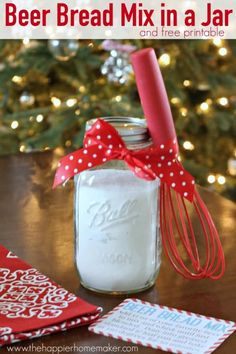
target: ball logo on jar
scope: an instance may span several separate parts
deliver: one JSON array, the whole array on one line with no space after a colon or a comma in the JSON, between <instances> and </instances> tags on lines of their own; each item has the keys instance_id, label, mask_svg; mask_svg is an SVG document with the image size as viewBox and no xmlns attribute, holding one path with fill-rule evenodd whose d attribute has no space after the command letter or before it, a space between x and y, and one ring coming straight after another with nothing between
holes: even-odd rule
<instances>
[{"instance_id":1,"label":"ball logo on jar","mask_svg":"<svg viewBox=\"0 0 236 354\"><path fill-rule=\"evenodd\" d=\"M137 202L134 198L134 200L128 200L121 204L119 207L115 208L112 207L112 203L109 199L103 202L96 202L91 204L86 212L91 215L91 220L89 224L89 228L97 228L101 231L105 231L113 226L128 222L129 222L135 219L139 216L137 212Z\"/></svg>"}]
</instances>

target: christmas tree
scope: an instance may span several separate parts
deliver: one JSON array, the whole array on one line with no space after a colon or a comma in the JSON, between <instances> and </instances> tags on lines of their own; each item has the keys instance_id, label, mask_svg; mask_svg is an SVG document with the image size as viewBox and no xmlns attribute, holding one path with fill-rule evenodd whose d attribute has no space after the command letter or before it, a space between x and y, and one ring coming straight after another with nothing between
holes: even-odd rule
<instances>
[{"instance_id":1,"label":"christmas tree","mask_svg":"<svg viewBox=\"0 0 236 354\"><path fill-rule=\"evenodd\" d=\"M128 52L134 47L138 49L150 46L155 48L163 74L170 101L180 146L180 158L188 171L193 174L199 184L209 186L236 201L236 149L235 145L236 127L236 41L211 40L173 41L142 40L118 42L63 40L38 41L25 39L21 41L0 41L1 56L0 73L1 108L0 127L0 154L23 153L54 148L62 148L66 150L74 150L82 146L85 121L91 118L105 116L130 116L139 117L143 115L129 60Z\"/></svg>"}]
</instances>

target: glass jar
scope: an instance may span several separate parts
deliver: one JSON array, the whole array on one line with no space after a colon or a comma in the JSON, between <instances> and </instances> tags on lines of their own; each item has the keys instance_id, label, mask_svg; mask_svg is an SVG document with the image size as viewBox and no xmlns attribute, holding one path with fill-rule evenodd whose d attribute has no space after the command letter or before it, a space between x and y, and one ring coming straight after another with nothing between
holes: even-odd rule
<instances>
[{"instance_id":1,"label":"glass jar","mask_svg":"<svg viewBox=\"0 0 236 354\"><path fill-rule=\"evenodd\" d=\"M133 172L129 169L124 161L113 160L102 165L83 172L75 176L74 218L75 222L75 257L81 283L86 288L98 292L117 294L126 293L133 293L145 290L154 284L159 270L161 248L159 228L159 180L149 181L136 177ZM144 119L130 118L109 117L104 119L116 128L129 149L142 149L152 145ZM89 120L86 127L88 130L96 120Z\"/></svg>"}]
</instances>

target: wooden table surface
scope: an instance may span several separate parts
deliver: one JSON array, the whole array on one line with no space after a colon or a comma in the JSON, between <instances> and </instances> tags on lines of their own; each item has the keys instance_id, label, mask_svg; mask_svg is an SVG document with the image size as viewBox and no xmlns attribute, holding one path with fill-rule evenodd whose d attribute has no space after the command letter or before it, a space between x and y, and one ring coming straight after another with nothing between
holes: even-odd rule
<instances>
[{"instance_id":1,"label":"wooden table surface","mask_svg":"<svg viewBox=\"0 0 236 354\"><path fill-rule=\"evenodd\" d=\"M72 183L63 188L52 191L53 170L57 163L57 157L51 151L43 153L25 154L17 156L0 157L0 242L7 248L70 291L95 304L104 307L104 314L122 301L124 297L115 297L93 294L80 286L74 263L73 206L73 190ZM155 287L135 296L154 303L165 305L219 318L236 321L236 239L235 235L236 223L236 205L230 201L208 191L200 189L201 194L214 218L217 227L220 233L225 253L227 266L225 275L221 280L217 281L206 280L194 281L185 280L174 272L164 257L159 275ZM45 346L96 346L108 346L106 345L126 346L128 343L90 333L84 326L61 333L17 344L27 347L31 344ZM236 354L236 335L232 335L216 352L220 354ZM148 353L161 352L138 346L138 353ZM1 352L8 353L7 346ZM40 352L47 353L46 348ZM27 353L36 352L28 350Z\"/></svg>"}]
</instances>

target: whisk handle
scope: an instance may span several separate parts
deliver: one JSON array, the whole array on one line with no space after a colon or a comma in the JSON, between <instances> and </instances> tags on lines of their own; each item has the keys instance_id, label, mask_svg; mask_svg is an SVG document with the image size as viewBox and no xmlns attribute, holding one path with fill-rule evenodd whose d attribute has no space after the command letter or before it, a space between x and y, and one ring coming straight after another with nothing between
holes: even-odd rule
<instances>
[{"instance_id":1,"label":"whisk handle","mask_svg":"<svg viewBox=\"0 0 236 354\"><path fill-rule=\"evenodd\" d=\"M171 111L167 94L161 72L157 60L154 49L150 48L146 48L135 52L131 56L131 60L135 75L138 90L142 106L147 122L148 127L153 141L155 145L164 144L176 139L176 134Z\"/></svg>"}]
</instances>

